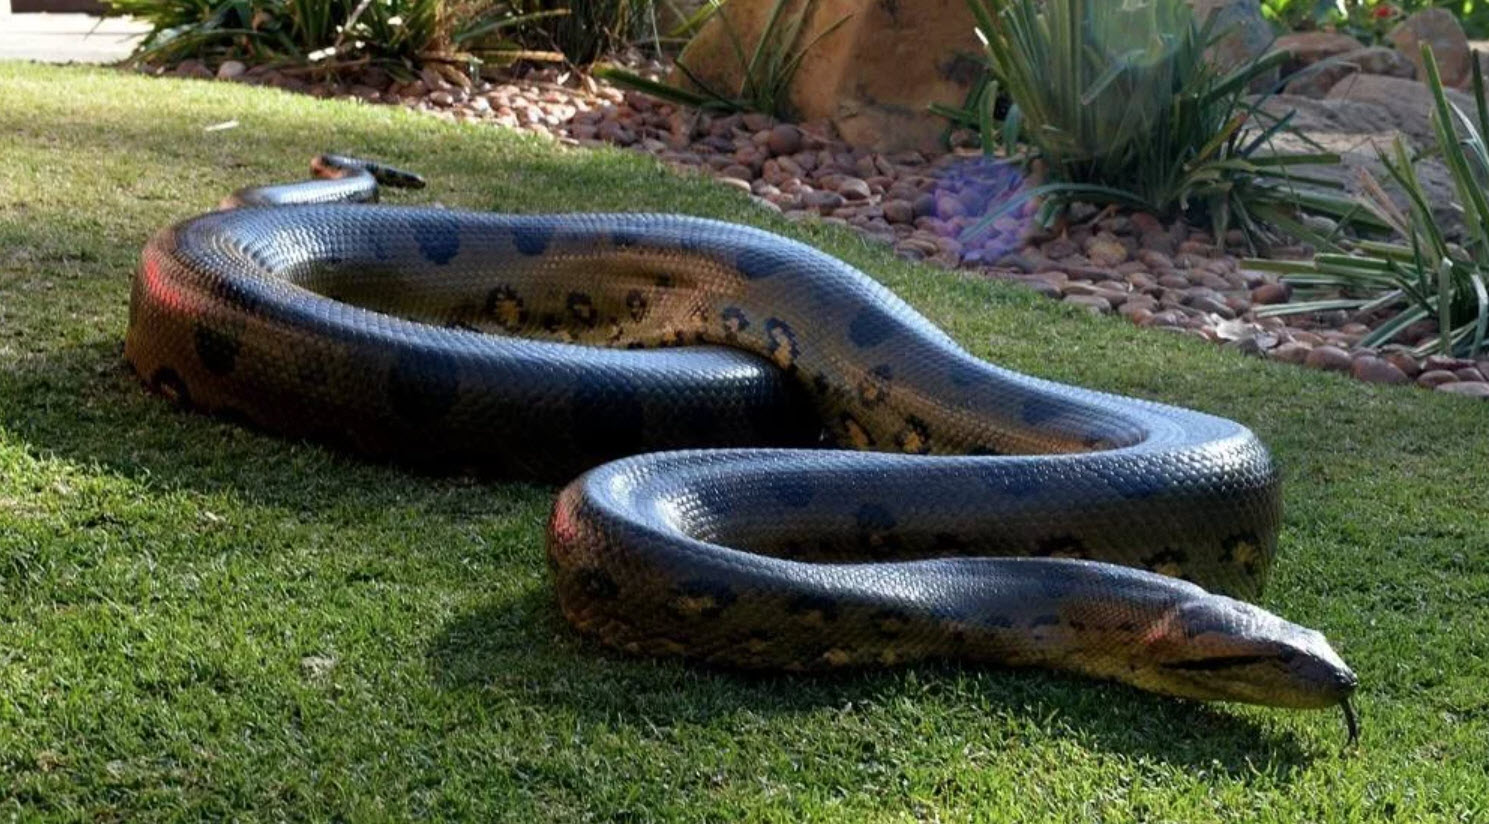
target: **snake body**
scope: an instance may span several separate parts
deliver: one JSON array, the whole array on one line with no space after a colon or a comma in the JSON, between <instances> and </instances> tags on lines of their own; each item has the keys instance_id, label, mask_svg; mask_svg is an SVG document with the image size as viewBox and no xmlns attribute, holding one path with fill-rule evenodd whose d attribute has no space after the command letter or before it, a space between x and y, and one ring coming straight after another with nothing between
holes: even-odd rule
<instances>
[{"instance_id":1,"label":"snake body","mask_svg":"<svg viewBox=\"0 0 1489 824\"><path fill-rule=\"evenodd\" d=\"M1278 471L1264 446L1241 424L1197 412L1071 387L1002 369L976 358L885 288L835 257L763 230L679 215L610 214L526 216L313 201L375 200L377 182L412 182L376 165L331 157L318 163L325 180L240 191L220 210L162 230L146 246L134 283L125 355L148 385L188 406L284 434L333 438L372 453L483 467L501 474L566 481L551 518L547 553L561 610L577 629L622 650L678 656L738 667L811 671L947 657L1078 671L1173 695L1307 708L1345 702L1356 679L1322 636L1240 600L1258 595L1275 555L1280 516Z\"/></svg>"}]
</instances>

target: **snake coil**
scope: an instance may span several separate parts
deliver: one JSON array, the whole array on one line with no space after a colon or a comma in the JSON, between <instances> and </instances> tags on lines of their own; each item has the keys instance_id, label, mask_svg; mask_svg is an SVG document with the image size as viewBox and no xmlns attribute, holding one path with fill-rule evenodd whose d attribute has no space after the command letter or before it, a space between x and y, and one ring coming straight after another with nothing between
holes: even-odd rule
<instances>
[{"instance_id":1,"label":"snake coil","mask_svg":"<svg viewBox=\"0 0 1489 824\"><path fill-rule=\"evenodd\" d=\"M1266 450L1244 426L1198 412L1065 386L999 368L974 357L885 288L832 256L766 231L678 215L613 214L522 216L346 203L377 200L377 184L423 185L417 177L363 161L325 155L312 166L320 180L240 190L224 207L160 231L145 248L134 284L125 355L148 385L182 404L287 435L329 438L371 453L481 467L501 474L567 481L551 514L548 555L562 612L577 629L623 651L676 655L737 667L814 671L945 657L1076 671L1175 696L1299 707L1345 706L1357 680L1321 635L1251 605L1273 561L1280 518L1278 474Z\"/></svg>"}]
</instances>

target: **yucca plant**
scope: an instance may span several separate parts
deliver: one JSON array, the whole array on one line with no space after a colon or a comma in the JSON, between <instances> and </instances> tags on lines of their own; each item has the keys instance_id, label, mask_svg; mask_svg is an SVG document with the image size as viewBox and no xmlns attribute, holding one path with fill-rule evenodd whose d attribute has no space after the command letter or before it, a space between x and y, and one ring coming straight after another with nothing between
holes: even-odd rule
<instances>
[{"instance_id":1,"label":"yucca plant","mask_svg":"<svg viewBox=\"0 0 1489 824\"><path fill-rule=\"evenodd\" d=\"M1435 319L1439 333L1417 346L1417 353L1476 355L1489 351L1489 288L1489 198L1484 191L1489 182L1489 115L1484 96L1484 83L1477 54L1472 62L1472 90L1476 105L1473 117L1449 102L1429 43L1420 46L1433 103L1431 116L1438 152L1451 173L1467 236L1465 244L1453 244L1435 218L1424 186L1415 171L1413 154L1399 136L1379 158L1388 176L1404 194L1408 207L1402 211L1373 177L1362 171L1361 204L1391 227L1404 241L1396 243L1338 241L1322 236L1313 241L1328 250L1307 262L1247 261L1251 266L1285 273L1285 280L1299 288L1301 296L1316 298L1258 310L1258 315L1284 315L1344 309L1363 313L1397 309L1397 314L1363 338L1360 345L1374 346L1392 342L1416 321Z\"/></svg>"},{"instance_id":2,"label":"yucca plant","mask_svg":"<svg viewBox=\"0 0 1489 824\"><path fill-rule=\"evenodd\" d=\"M794 0L775 0L768 12L760 37L748 55L741 38L725 16L719 18L741 69L741 87L732 91L713 89L680 60L674 65L700 92L657 82L628 71L613 67L603 67L595 73L616 83L668 101L703 110L720 111L757 111L780 117L789 117L788 88L805 55L815 44L847 22L851 15L846 15L825 27L805 43L798 46L804 24L816 0L801 0L790 10ZM718 14L725 0L709 0L710 13Z\"/></svg>"},{"instance_id":3,"label":"yucca plant","mask_svg":"<svg viewBox=\"0 0 1489 824\"><path fill-rule=\"evenodd\" d=\"M1321 190L1342 188L1335 182L1294 172L1294 166L1338 163L1338 156L1328 152L1267 154L1271 138L1288 127L1290 117L1270 118L1247 100L1248 89L1287 59L1285 53L1275 51L1227 72L1208 59L1205 52L1223 33L1197 21L1185 0L1114 2L1110 0L969 0L985 48L991 82L972 113L962 113L968 123L981 127L984 142L999 141L1002 150L1018 155L1016 143L1028 144L1023 156L1043 160L1051 183L1025 191L1023 198L1043 195L1045 217L1073 200L1125 205L1165 216L1210 222L1218 238L1234 223L1253 237L1264 236L1271 216L1307 209L1345 216L1355 207L1347 198ZM988 108L999 91L1012 103L999 129L991 126ZM977 234L1018 202L1009 202L968 231Z\"/></svg>"}]
</instances>

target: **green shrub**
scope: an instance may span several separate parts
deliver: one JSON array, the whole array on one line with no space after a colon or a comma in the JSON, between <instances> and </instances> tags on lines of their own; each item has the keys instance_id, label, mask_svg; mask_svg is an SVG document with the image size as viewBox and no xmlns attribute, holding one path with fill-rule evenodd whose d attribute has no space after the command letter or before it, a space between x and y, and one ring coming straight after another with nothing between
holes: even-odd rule
<instances>
[{"instance_id":1,"label":"green shrub","mask_svg":"<svg viewBox=\"0 0 1489 824\"><path fill-rule=\"evenodd\" d=\"M627 43L650 27L653 0L526 0L524 12L568 12L550 16L522 26L515 32L518 39L529 46L551 48L562 53L570 62L586 66Z\"/></svg>"},{"instance_id":2,"label":"green shrub","mask_svg":"<svg viewBox=\"0 0 1489 824\"><path fill-rule=\"evenodd\" d=\"M1298 181L1335 189L1338 185L1292 172L1291 166L1338 162L1331 153L1274 155L1261 152L1288 122L1271 120L1247 100L1248 88L1287 58L1277 51L1226 73L1205 57L1220 33L1198 23L1185 0L1128 3L1105 0L968 0L985 44L991 79L973 112L952 113L981 130L985 148L1000 142L1004 151L1042 160L1050 183L1026 191L1023 197L1046 196L1046 214L1073 200L1114 203L1211 224L1218 237L1235 224L1254 238L1266 236L1271 215L1291 213L1301 206L1341 215L1351 208L1347 200L1326 193L1294 191L1290 184ZM999 129L991 122L992 101L1000 91L1012 102ZM975 234L1017 203L1011 201L971 230Z\"/></svg>"},{"instance_id":3,"label":"green shrub","mask_svg":"<svg viewBox=\"0 0 1489 824\"><path fill-rule=\"evenodd\" d=\"M1482 0L1261 0L1262 11L1280 30L1290 31L1332 28L1355 36L1368 44L1379 42L1389 29L1410 13L1432 7L1443 8L1455 14L1470 38L1489 38L1489 4Z\"/></svg>"},{"instance_id":4,"label":"green shrub","mask_svg":"<svg viewBox=\"0 0 1489 824\"><path fill-rule=\"evenodd\" d=\"M617 25L606 16L646 5L649 0L575 0L576 14L549 0L246 0L111 0L114 11L147 20L153 27L135 54L137 58L168 63L191 57L219 59L233 57L255 62L284 61L332 66L369 62L414 64L434 53L466 52L478 42L484 46L478 53L520 52L524 47L561 48L569 57L612 45L614 41L598 33L614 31ZM493 41L493 34L518 37Z\"/></svg>"},{"instance_id":5,"label":"green shrub","mask_svg":"<svg viewBox=\"0 0 1489 824\"><path fill-rule=\"evenodd\" d=\"M1433 101L1432 119L1438 151L1451 173L1468 237L1466 244L1453 244L1433 216L1432 205L1415 171L1413 154L1398 136L1390 153L1380 154L1388 176L1406 195L1408 206L1403 212L1368 173L1360 202L1394 229L1405 242L1393 243L1336 241L1324 236L1313 240L1328 251L1308 262L1250 261L1256 267L1287 273L1285 279L1299 288L1301 296L1318 298L1258 310L1258 314L1283 315L1342 309L1367 313L1397 310L1395 315L1364 338L1361 345L1374 346L1394 341L1408 326L1426 319L1436 320L1439 333L1418 347L1418 353L1477 355L1489 351L1489 198L1484 191L1489 179L1489 110L1485 105L1483 77L1476 56L1473 62L1473 95L1478 102L1473 117L1448 102L1430 44L1421 47Z\"/></svg>"}]
</instances>

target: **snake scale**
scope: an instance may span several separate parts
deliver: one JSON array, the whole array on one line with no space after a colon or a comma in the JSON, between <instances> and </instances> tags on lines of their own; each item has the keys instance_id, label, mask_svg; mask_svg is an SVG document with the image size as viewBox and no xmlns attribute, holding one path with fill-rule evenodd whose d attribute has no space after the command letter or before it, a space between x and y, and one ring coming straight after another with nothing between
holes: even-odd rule
<instances>
[{"instance_id":1,"label":"snake scale","mask_svg":"<svg viewBox=\"0 0 1489 824\"><path fill-rule=\"evenodd\" d=\"M1116 680L1167 695L1292 707L1345 706L1357 680L1323 636L1242 601L1259 593L1274 557L1280 520L1279 475L1267 451L1249 430L1227 419L1037 379L982 362L878 283L830 255L766 231L688 216L629 214L512 215L376 205L378 184L423 185L416 177L364 161L325 155L312 164L318 180L240 190L215 211L162 230L147 244L134 280L125 355L147 385L183 405L285 435L330 439L370 454L567 483L552 510L547 553L562 614L579 630L619 649L751 668L817 671L941 658L1060 669Z\"/></svg>"}]
</instances>

